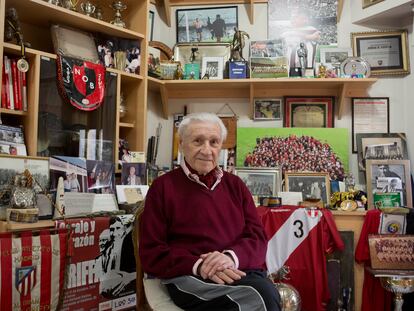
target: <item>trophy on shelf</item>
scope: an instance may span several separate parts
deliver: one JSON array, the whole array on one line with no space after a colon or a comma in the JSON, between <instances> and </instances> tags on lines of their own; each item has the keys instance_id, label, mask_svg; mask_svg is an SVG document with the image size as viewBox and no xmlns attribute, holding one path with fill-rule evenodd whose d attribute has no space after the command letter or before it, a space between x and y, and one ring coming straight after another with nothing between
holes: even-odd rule
<instances>
[{"instance_id":1,"label":"trophy on shelf","mask_svg":"<svg viewBox=\"0 0 414 311\"><path fill-rule=\"evenodd\" d=\"M60 0L44 0L51 4L58 5L56 6L61 6L61 4Z\"/></svg>"},{"instance_id":2,"label":"trophy on shelf","mask_svg":"<svg viewBox=\"0 0 414 311\"><path fill-rule=\"evenodd\" d=\"M87 1L80 4L80 6L82 11L85 15L90 16L95 12L96 8L96 6L89 1Z\"/></svg>"},{"instance_id":3,"label":"trophy on shelf","mask_svg":"<svg viewBox=\"0 0 414 311\"><path fill-rule=\"evenodd\" d=\"M118 0L119 1L114 1L111 6L111 8L115 10L115 18L110 23L116 26L122 27L125 28L126 26L125 22L122 20L121 11L125 10L127 8L126 4L122 3L122 1Z\"/></svg>"},{"instance_id":4,"label":"trophy on shelf","mask_svg":"<svg viewBox=\"0 0 414 311\"><path fill-rule=\"evenodd\" d=\"M97 5L95 8L95 10L94 17L98 19L99 20L103 20L103 12L101 7Z\"/></svg>"},{"instance_id":5,"label":"trophy on shelf","mask_svg":"<svg viewBox=\"0 0 414 311\"><path fill-rule=\"evenodd\" d=\"M245 37L250 40L250 37L248 33L239 29L236 27L234 27L234 32L233 39L231 45L231 52L230 59L226 63L225 67L226 77L232 79L242 79L247 78L248 66L247 62L242 55L243 49L245 46Z\"/></svg>"},{"instance_id":6,"label":"trophy on shelf","mask_svg":"<svg viewBox=\"0 0 414 311\"><path fill-rule=\"evenodd\" d=\"M73 11L77 12L77 8L76 7L79 1L80 0L65 0L65 4L64 7Z\"/></svg>"}]
</instances>

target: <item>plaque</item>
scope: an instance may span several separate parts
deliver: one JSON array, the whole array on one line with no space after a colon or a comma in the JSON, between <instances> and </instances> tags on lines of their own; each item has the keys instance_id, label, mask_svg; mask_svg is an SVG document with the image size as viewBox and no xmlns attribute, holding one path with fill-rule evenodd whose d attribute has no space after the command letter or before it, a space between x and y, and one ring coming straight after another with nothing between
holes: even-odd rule
<instances>
[{"instance_id":1,"label":"plaque","mask_svg":"<svg viewBox=\"0 0 414 311\"><path fill-rule=\"evenodd\" d=\"M243 61L229 61L229 79L243 79L247 78L247 62Z\"/></svg>"}]
</instances>

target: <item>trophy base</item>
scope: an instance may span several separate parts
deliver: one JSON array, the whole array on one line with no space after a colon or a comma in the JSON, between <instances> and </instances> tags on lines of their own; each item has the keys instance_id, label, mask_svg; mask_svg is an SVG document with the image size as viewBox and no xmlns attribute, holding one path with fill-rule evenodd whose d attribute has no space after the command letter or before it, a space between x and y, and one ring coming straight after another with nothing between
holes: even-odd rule
<instances>
[{"instance_id":1,"label":"trophy base","mask_svg":"<svg viewBox=\"0 0 414 311\"><path fill-rule=\"evenodd\" d=\"M250 77L249 67L247 61L232 61L230 60L226 62L225 68L225 72L224 77L228 79L245 79Z\"/></svg>"}]
</instances>

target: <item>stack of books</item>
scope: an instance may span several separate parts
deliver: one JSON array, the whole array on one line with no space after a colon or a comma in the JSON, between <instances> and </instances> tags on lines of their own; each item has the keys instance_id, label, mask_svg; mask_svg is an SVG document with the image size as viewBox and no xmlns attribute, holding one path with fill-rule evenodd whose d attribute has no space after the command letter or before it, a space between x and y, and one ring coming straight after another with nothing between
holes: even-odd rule
<instances>
[{"instance_id":1,"label":"stack of books","mask_svg":"<svg viewBox=\"0 0 414 311\"><path fill-rule=\"evenodd\" d=\"M1 108L9 109L14 110L27 111L27 85L26 72L22 72L17 69L17 58L10 58L5 55L3 64L2 73L1 105Z\"/></svg>"}]
</instances>

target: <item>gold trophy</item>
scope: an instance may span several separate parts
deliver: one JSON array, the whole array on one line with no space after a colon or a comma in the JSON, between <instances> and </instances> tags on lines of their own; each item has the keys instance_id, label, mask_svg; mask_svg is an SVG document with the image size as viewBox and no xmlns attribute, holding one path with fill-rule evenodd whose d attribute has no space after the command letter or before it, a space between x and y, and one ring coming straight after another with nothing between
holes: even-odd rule
<instances>
[{"instance_id":1,"label":"gold trophy","mask_svg":"<svg viewBox=\"0 0 414 311\"><path fill-rule=\"evenodd\" d=\"M125 10L127 8L126 4L122 3L122 1L118 0L119 1L114 1L110 7L116 11L115 14L115 18L110 23L117 26L125 28L126 26L125 22L122 20L121 11Z\"/></svg>"},{"instance_id":2,"label":"gold trophy","mask_svg":"<svg viewBox=\"0 0 414 311\"><path fill-rule=\"evenodd\" d=\"M76 11L77 13L77 9L76 7L79 1L80 0L65 0L65 2L64 7L73 11Z\"/></svg>"},{"instance_id":3,"label":"gold trophy","mask_svg":"<svg viewBox=\"0 0 414 311\"><path fill-rule=\"evenodd\" d=\"M96 8L97 7L90 2L91 1L87 1L80 4L80 6L82 11L85 15L90 16L95 12Z\"/></svg>"}]
</instances>

